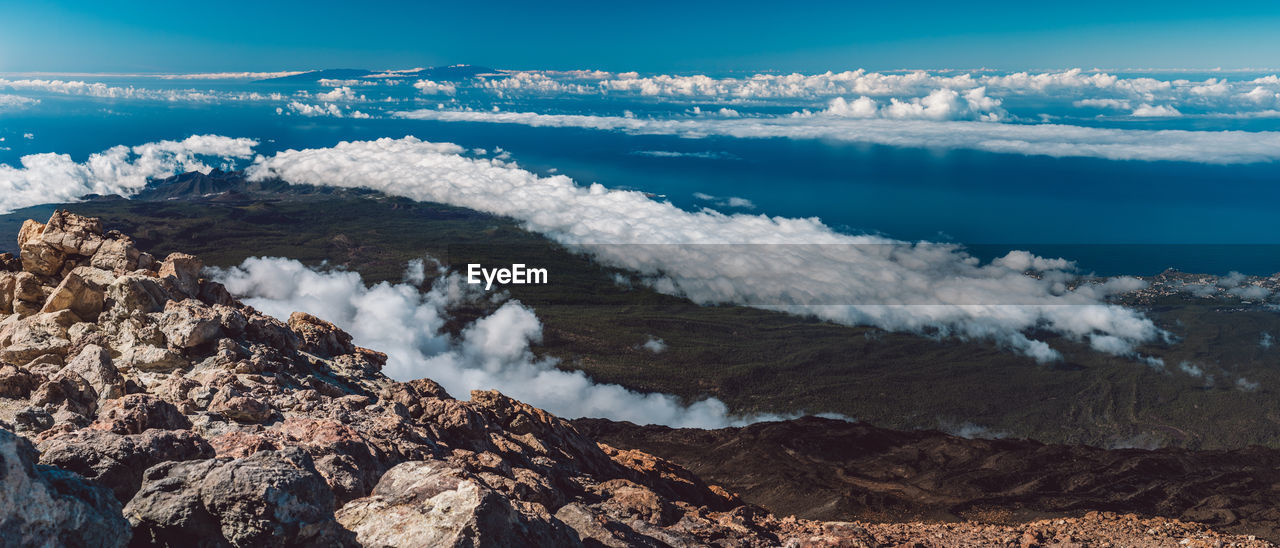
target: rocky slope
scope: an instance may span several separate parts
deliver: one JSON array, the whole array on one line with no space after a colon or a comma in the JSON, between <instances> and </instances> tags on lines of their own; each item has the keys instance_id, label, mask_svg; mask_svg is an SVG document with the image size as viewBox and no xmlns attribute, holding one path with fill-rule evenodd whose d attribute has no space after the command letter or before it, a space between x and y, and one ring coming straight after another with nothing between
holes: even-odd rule
<instances>
[{"instance_id":1,"label":"rocky slope","mask_svg":"<svg viewBox=\"0 0 1280 548\"><path fill-rule=\"evenodd\" d=\"M882 525L779 519L673 464L645 453L596 443L566 421L495 392L473 392L467 401L455 399L433 381L394 382L379 372L387 356L352 344L351 336L319 318L300 313L280 322L236 301L220 284L202 278L199 258L176 253L161 260L142 251L126 235L103 231L99 221L59 211L46 223L27 221L19 236L20 257L0 256L0 545L139 546L450 546L879 545L913 541L925 545L1049 543L1071 539L1129 545L1266 544L1179 522L1097 514L1078 519L1007 526Z\"/></svg>"},{"instance_id":2,"label":"rocky slope","mask_svg":"<svg viewBox=\"0 0 1280 548\"><path fill-rule=\"evenodd\" d=\"M1028 440L965 439L935 431L894 431L863 424L812 417L716 430L680 429L589 419L573 421L580 431L604 443L657 454L774 512L822 520L978 520L1020 523L1049 516L1080 516L1090 511L1128 512L1200 522L1222 530L1280 540L1280 450L1257 447L1231 451L1113 449L1044 444Z\"/></svg>"}]
</instances>

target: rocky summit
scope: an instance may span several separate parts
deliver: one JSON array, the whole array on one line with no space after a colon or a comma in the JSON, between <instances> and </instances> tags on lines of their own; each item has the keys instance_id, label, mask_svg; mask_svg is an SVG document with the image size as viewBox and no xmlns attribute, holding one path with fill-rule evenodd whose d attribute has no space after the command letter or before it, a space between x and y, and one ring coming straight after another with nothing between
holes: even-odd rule
<instances>
[{"instance_id":1,"label":"rocky summit","mask_svg":"<svg viewBox=\"0 0 1280 548\"><path fill-rule=\"evenodd\" d=\"M180 252L156 258L94 219L58 211L45 223L26 221L19 235L20 256L0 255L0 546L718 546L1035 545L1043 544L1261 546L1268 543L1174 520L1102 513L1016 525L820 522L773 515L663 459L598 443L558 417L492 391L478 391L459 401L430 379L397 383L380 372L387 355L353 345L352 337L323 319L298 312L281 322L239 302L221 285L203 277L200 259Z\"/></svg>"}]
</instances>

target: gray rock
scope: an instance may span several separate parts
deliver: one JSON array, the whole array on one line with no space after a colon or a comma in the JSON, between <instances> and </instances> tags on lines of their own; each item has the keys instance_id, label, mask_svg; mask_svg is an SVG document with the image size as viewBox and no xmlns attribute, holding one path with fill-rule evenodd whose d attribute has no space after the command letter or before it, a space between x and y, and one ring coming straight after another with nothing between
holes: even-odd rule
<instances>
[{"instance_id":1,"label":"gray rock","mask_svg":"<svg viewBox=\"0 0 1280 548\"><path fill-rule=\"evenodd\" d=\"M139 274L129 274L120 277L106 289L105 296L107 301L110 305L110 312L117 317L129 317L163 310L164 304L170 298L155 278Z\"/></svg>"},{"instance_id":2,"label":"gray rock","mask_svg":"<svg viewBox=\"0 0 1280 548\"><path fill-rule=\"evenodd\" d=\"M106 349L96 345L89 345L84 347L82 351L68 362L63 371L75 373L86 380L98 393L100 406L107 400L122 397L125 393L125 380L113 364L110 354Z\"/></svg>"},{"instance_id":3,"label":"gray rock","mask_svg":"<svg viewBox=\"0 0 1280 548\"><path fill-rule=\"evenodd\" d=\"M129 523L122 517L120 504L108 489L95 485L70 472L36 465L37 452L30 442L7 431L0 430L0 538L5 546L27 546L50 547L58 546L117 547L127 546L130 538Z\"/></svg>"},{"instance_id":4,"label":"gray rock","mask_svg":"<svg viewBox=\"0 0 1280 548\"><path fill-rule=\"evenodd\" d=\"M111 489L120 501L127 502L140 489L143 473L150 467L165 461L182 461L213 458L214 450L202 437L188 431L150 429L140 434L123 435L113 432L89 428L58 435L44 441L39 446L41 464L56 466L94 480Z\"/></svg>"},{"instance_id":5,"label":"gray rock","mask_svg":"<svg viewBox=\"0 0 1280 548\"><path fill-rule=\"evenodd\" d=\"M305 452L291 448L278 451L263 451L244 458L162 463L145 471L141 488L124 510L138 540L164 546L190 546L195 538L204 546L355 546L354 535L342 528L333 518L333 495Z\"/></svg>"},{"instance_id":6,"label":"gray rock","mask_svg":"<svg viewBox=\"0 0 1280 548\"><path fill-rule=\"evenodd\" d=\"M184 368L190 365L181 355L166 348L145 345L127 348L123 351L120 359L122 366L128 369L144 371L170 372L176 369Z\"/></svg>"},{"instance_id":7,"label":"gray rock","mask_svg":"<svg viewBox=\"0 0 1280 548\"><path fill-rule=\"evenodd\" d=\"M167 303L159 322L159 327L170 345L177 348L191 348L215 340L221 336L221 319L215 310L193 299L188 299L183 301L171 301Z\"/></svg>"},{"instance_id":8,"label":"gray rock","mask_svg":"<svg viewBox=\"0 0 1280 548\"><path fill-rule=\"evenodd\" d=\"M519 509L505 496L487 487L466 471L441 461L418 461L399 464L385 473L370 496L346 503L335 515L342 525L355 532L360 543L367 547L468 546L582 546L579 536L566 525L544 513L540 515Z\"/></svg>"}]
</instances>

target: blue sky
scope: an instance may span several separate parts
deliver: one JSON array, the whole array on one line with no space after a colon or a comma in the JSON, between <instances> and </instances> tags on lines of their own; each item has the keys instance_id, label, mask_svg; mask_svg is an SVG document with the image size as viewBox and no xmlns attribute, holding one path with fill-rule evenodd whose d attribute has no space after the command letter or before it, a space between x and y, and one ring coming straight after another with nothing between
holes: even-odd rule
<instances>
[{"instance_id":1,"label":"blue sky","mask_svg":"<svg viewBox=\"0 0 1280 548\"><path fill-rule=\"evenodd\" d=\"M1179 68L1271 67L1280 63L1280 2L1114 2L1036 3L1001 1L978 3L917 1L911 3L795 2L491 2L486 3L283 1L161 2L65 1L43 2L0 0L0 71L197 71L301 69L331 67L384 68L463 63L509 68L587 68L655 72L928 68L996 68L1000 69L1168 67Z\"/></svg>"}]
</instances>

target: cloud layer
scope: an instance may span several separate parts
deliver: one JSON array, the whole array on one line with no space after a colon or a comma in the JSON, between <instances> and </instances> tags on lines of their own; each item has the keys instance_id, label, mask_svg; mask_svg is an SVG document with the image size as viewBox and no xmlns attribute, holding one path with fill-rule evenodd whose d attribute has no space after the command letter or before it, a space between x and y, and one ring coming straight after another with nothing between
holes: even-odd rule
<instances>
[{"instance_id":1,"label":"cloud layer","mask_svg":"<svg viewBox=\"0 0 1280 548\"><path fill-rule=\"evenodd\" d=\"M475 86L505 97L524 95L590 95L741 103L825 101L838 98L850 103L862 99L907 103L919 102L936 93L950 91L963 96L980 90L997 102L1007 98L1021 98L1091 107L1087 102L1106 102L1106 108L1120 109L1131 115L1174 117L1183 115L1181 111L1228 113L1273 110L1280 108L1280 78L1274 75L1230 80L1221 76L1198 81L1182 78L1160 79L1149 76L1121 76L1104 72L1075 69L1040 73L999 73L940 71L877 72L860 70L814 74L758 74L747 77L716 78L704 75L646 75L592 71L505 71L501 76L481 78Z\"/></svg>"},{"instance_id":2,"label":"cloud layer","mask_svg":"<svg viewBox=\"0 0 1280 548\"><path fill-rule=\"evenodd\" d=\"M838 322L937 335L986 338L1042 361L1056 360L1060 354L1043 341L1027 336L1030 329L1046 330L1089 343L1096 350L1132 357L1138 344L1156 339L1161 333L1150 321L1134 311L1102 301L1108 293L1130 287L1129 280L1065 290L1069 263L1018 252L984 265L955 245L915 244L874 236L853 236L836 233L816 219L794 219L756 215L726 215L710 210L688 212L633 191L610 190L598 184L579 186L565 176L540 177L501 160L464 157L462 147L407 138L342 143L332 148L286 151L258 161L248 170L253 179L280 177L288 182L341 187L362 187L423 201L445 203L518 219L531 229L611 265L635 271L659 291L685 296L698 303L735 303L766 307ZM1039 278L1023 275L1026 270L1042 271Z\"/></svg>"},{"instance_id":3,"label":"cloud layer","mask_svg":"<svg viewBox=\"0 0 1280 548\"><path fill-rule=\"evenodd\" d=\"M128 196L141 190L149 179L191 171L209 172L213 167L204 162L210 159L222 160L221 167L230 167L230 160L250 158L258 141L210 135L200 135L177 141L162 141L130 147L118 146L90 156L85 162L76 162L67 154L46 153L23 156L19 167L0 164L0 213L7 213L19 208L48 203L71 202L89 193Z\"/></svg>"},{"instance_id":4,"label":"cloud layer","mask_svg":"<svg viewBox=\"0 0 1280 548\"><path fill-rule=\"evenodd\" d=\"M884 119L883 110L894 106L833 104L827 111L780 117L645 119L636 117L424 109L395 113L396 117L420 120L517 124L535 127L572 127L622 132L640 135L669 135L691 138L708 137L822 139L893 146L983 150L990 152L1061 157L1092 157L1116 160L1179 161L1227 164L1280 161L1280 132L1153 130L1108 129L1054 124L1017 124L919 119ZM926 118L930 108L947 110L952 107L921 105L911 110Z\"/></svg>"},{"instance_id":5,"label":"cloud layer","mask_svg":"<svg viewBox=\"0 0 1280 548\"><path fill-rule=\"evenodd\" d=\"M598 417L677 427L716 428L764 420L779 420L778 416L730 417L726 405L712 397L686 406L670 395L635 393L617 385L594 383L582 373L558 370L553 359L537 359L529 345L541 340L541 324L533 311L515 301L506 302L491 314L465 327L457 338L443 330L451 308L485 296L470 289L457 274L440 277L428 292L422 293L415 285L381 283L368 288L355 272L317 272L293 260L278 258L250 258L238 267L213 273L235 294L245 297L246 304L284 320L294 311L304 311L329 320L353 335L355 343L388 353L387 374L400 381L427 377L440 383L455 396L466 397L471 390L493 389L564 417ZM420 283L423 263L411 264L407 278Z\"/></svg>"}]
</instances>

